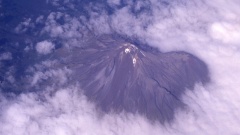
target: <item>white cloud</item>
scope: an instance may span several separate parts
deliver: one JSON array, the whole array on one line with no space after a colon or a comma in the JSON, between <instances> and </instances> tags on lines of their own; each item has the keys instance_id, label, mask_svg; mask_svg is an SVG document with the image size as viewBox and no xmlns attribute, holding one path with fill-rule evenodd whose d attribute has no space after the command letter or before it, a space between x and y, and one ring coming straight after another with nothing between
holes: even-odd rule
<instances>
[{"instance_id":1,"label":"white cloud","mask_svg":"<svg viewBox=\"0 0 240 135\"><path fill-rule=\"evenodd\" d=\"M35 72L33 77L32 80L31 84L32 86L35 85L40 82L46 80L51 79L55 80L51 82L62 84L63 84L67 82L67 77L71 72L70 70L66 69L56 69L54 70L49 70L45 72L40 72L42 71Z\"/></svg>"},{"instance_id":2,"label":"white cloud","mask_svg":"<svg viewBox=\"0 0 240 135\"><path fill-rule=\"evenodd\" d=\"M114 6L119 5L120 4L120 0L107 0L108 4Z\"/></svg>"},{"instance_id":3,"label":"white cloud","mask_svg":"<svg viewBox=\"0 0 240 135\"><path fill-rule=\"evenodd\" d=\"M3 60L11 60L12 58L12 54L10 52L7 52L0 54L0 61Z\"/></svg>"},{"instance_id":4,"label":"white cloud","mask_svg":"<svg viewBox=\"0 0 240 135\"><path fill-rule=\"evenodd\" d=\"M36 45L36 51L40 54L44 54L45 55L51 53L55 47L55 46L52 42L46 41L40 41L42 42L38 42Z\"/></svg>"},{"instance_id":5,"label":"white cloud","mask_svg":"<svg viewBox=\"0 0 240 135\"><path fill-rule=\"evenodd\" d=\"M32 21L31 18L26 18L28 19L25 18L23 22L22 22L15 28L15 32L18 33L22 33L26 32L29 28L33 28L34 26L32 22L30 21Z\"/></svg>"},{"instance_id":6,"label":"white cloud","mask_svg":"<svg viewBox=\"0 0 240 135\"><path fill-rule=\"evenodd\" d=\"M209 67L211 79L211 83L206 86L197 85L194 91L187 91L182 98L188 106L187 110L177 111L176 118L172 123L164 125L157 124L153 125L139 115L127 114L110 114L102 115L97 113L96 108L78 91L81 91L79 87L69 86L65 88L58 89L51 87L57 91L53 95L47 90L39 94L35 93L23 94L10 101L1 96L0 103L3 109L0 113L0 134L96 134L141 134L157 134L161 133L167 135L216 135L220 134L231 135L235 135L240 134L239 124L240 120L238 116L240 113L240 90L239 92L240 83L239 79L240 73L240 50L239 46L240 42L240 27L239 23L240 19L239 1L235 0L227 1L223 0L203 1L194 1L183 3L169 3L171 6L163 6L156 0L152 0L151 5L152 13L143 13L138 16L134 16L130 11L130 5L117 10L110 16L103 12L97 14L91 13L90 21L83 17L76 18L68 16L64 13L51 13L48 17L42 33L49 33L51 37L58 37L71 42L64 43L70 47L74 44L79 44L79 37L85 34L82 30L86 30L81 21L87 25L90 30L99 34L112 32L112 31L130 36L135 36L144 41L150 45L157 47L164 52L180 50L189 52L197 56L205 62ZM58 78L58 82L66 83L68 72L63 69L52 69L51 62L45 62L44 66L51 69L43 72L41 67L33 74L32 84L35 85L46 78ZM41 54L47 54L52 52L54 46L51 42L43 41L38 43L39 46L46 46L35 49ZM58 24L56 20L62 17L66 19L63 25ZM119 4L119 1L112 1L113 5Z\"/></svg>"},{"instance_id":7,"label":"white cloud","mask_svg":"<svg viewBox=\"0 0 240 135\"><path fill-rule=\"evenodd\" d=\"M36 19L36 23L43 23L44 16L42 15L41 15Z\"/></svg>"},{"instance_id":8,"label":"white cloud","mask_svg":"<svg viewBox=\"0 0 240 135\"><path fill-rule=\"evenodd\" d=\"M41 95L33 94L23 94L13 101L10 101L2 105L4 111L1 112L0 121L1 128L0 133L8 135L8 134L15 135L33 134L40 135L45 134L58 135L62 134L65 135L84 134L88 135L90 134L94 135L101 134L120 134L124 135L131 134L138 134L153 133L157 131L161 132L161 129L157 129L157 126L152 126L148 124L146 120L138 116L131 115L127 116L125 114L117 115L104 115L101 119L98 115L93 105L87 101L86 97L79 93L79 89L75 86L70 86L69 88L65 88L57 90L57 92L52 95L49 93L42 93ZM44 102L39 99L45 99Z\"/></svg>"},{"instance_id":9,"label":"white cloud","mask_svg":"<svg viewBox=\"0 0 240 135\"><path fill-rule=\"evenodd\" d=\"M225 43L235 43L239 44L240 42L240 26L239 24L235 24L224 22L216 22L211 25L210 30L212 38L219 40Z\"/></svg>"}]
</instances>

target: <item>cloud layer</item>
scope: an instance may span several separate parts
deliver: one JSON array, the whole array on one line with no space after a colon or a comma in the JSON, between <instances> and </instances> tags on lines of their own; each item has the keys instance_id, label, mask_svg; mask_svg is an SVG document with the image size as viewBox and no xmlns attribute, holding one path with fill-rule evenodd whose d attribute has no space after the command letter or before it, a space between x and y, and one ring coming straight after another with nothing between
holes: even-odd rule
<instances>
[{"instance_id":1,"label":"cloud layer","mask_svg":"<svg viewBox=\"0 0 240 135\"><path fill-rule=\"evenodd\" d=\"M53 7L51 11L45 12L40 12L34 17L26 16L14 26L13 32L20 33L23 39L15 37L10 39L16 40L13 46L18 46L24 43L25 47L24 56L33 56L37 58L25 63L29 64L24 71L23 79L15 78L15 70L20 66L14 65L6 69L9 72L3 73L6 79L13 80L13 84L23 81L25 87L13 87L16 89L23 89L19 91L31 91L17 95L1 92L0 97L0 134L8 135L35 134L54 134L58 135L81 134L105 134L109 135L116 134L164 134L169 135L173 134L178 135L190 135L194 134L199 135L216 135L220 134L233 135L240 134L239 124L240 104L240 80L238 79L240 75L240 39L239 26L240 18L239 1L235 0L227 1L223 0L203 1L197 1L186 2L178 0L171 2L153 0L149 1L127 1L123 0L117 1L106 1L102 3L95 2L61 1L46 1L47 5ZM82 94L81 86L72 83L69 79L71 72L67 67L72 65L63 66L62 61L54 57L53 53L53 49L60 49L55 53L61 53L62 57L67 54L59 48L63 46L71 52L73 47L80 46L89 41L89 36L98 36L103 34L117 34L157 48L162 52L175 51L185 51L193 54L197 56L207 64L210 71L211 82L207 86L196 85L193 91L187 91L182 97L183 102L189 106L186 110L180 110L175 113L175 120L170 123L163 124L149 122L144 116L125 113L119 114L103 114L96 109L94 104L88 101L86 97ZM0 52L0 66L3 67L8 64L7 61L16 60L17 58L11 50L10 51ZM31 53L35 51L45 55L36 56ZM4 91L5 87L1 84L0 90ZM83 6L75 6L79 4Z\"/></svg>"}]
</instances>

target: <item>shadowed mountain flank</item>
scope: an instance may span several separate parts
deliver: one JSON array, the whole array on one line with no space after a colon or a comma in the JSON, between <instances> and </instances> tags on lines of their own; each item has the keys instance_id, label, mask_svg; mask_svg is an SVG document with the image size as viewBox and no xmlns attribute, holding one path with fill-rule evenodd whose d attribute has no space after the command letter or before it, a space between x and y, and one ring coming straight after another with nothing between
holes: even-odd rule
<instances>
[{"instance_id":1,"label":"shadowed mountain flank","mask_svg":"<svg viewBox=\"0 0 240 135\"><path fill-rule=\"evenodd\" d=\"M174 119L174 113L176 109L182 108L186 105L181 101L181 96L186 89L192 89L196 83L206 83L209 79L207 66L198 58L186 52L174 52L162 53L150 47L145 47L132 44L121 39L116 39L109 37L102 37L89 40L85 42L79 47L75 47L70 49L62 48L56 51L55 56L57 57L61 56L63 63L67 65L74 73L72 80L78 81L88 99L93 102L104 112L114 112L118 113L123 111L131 113L138 113L146 117L150 120L156 120L162 123L169 122Z\"/></svg>"}]
</instances>

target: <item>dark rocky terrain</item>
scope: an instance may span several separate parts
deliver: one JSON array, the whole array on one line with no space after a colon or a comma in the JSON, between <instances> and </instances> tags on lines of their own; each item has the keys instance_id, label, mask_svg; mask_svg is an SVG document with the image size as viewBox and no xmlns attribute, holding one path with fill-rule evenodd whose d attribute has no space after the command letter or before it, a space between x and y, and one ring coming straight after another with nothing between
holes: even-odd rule
<instances>
[{"instance_id":1,"label":"dark rocky terrain","mask_svg":"<svg viewBox=\"0 0 240 135\"><path fill-rule=\"evenodd\" d=\"M87 41L80 47L73 48L70 50L63 48L56 51L55 58L61 58L62 56L63 65L68 65L68 68L74 71L72 78L75 82L77 80L88 98L92 101L104 112L120 112L124 111L134 113L138 113L144 115L151 120L159 120L160 122L171 121L174 117L174 112L178 109L184 108L184 104L181 100L181 96L187 88L188 89L192 90L196 83L206 83L209 79L207 66L198 58L186 52L173 52L163 53L153 48L140 45L135 45L118 38L113 38L110 36L101 36Z\"/></svg>"}]
</instances>

